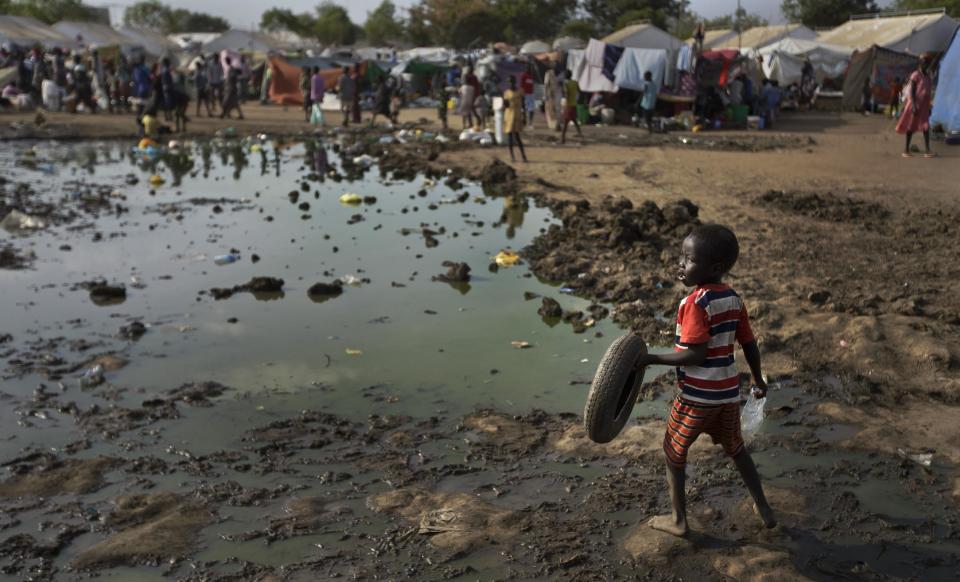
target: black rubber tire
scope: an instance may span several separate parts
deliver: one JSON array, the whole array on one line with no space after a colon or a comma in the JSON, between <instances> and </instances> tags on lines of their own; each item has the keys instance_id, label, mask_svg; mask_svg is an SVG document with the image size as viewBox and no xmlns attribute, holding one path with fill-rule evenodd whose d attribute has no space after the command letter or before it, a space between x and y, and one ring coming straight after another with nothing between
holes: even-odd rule
<instances>
[{"instance_id":1,"label":"black rubber tire","mask_svg":"<svg viewBox=\"0 0 960 582\"><path fill-rule=\"evenodd\" d=\"M584 411L584 425L588 438L597 443L608 443L618 435L629 419L638 396L643 380L645 369L634 370L634 364L639 356L647 353L646 343L639 337L634 335L626 335L618 338L611 344L599 364L589 392Z\"/></svg>"}]
</instances>

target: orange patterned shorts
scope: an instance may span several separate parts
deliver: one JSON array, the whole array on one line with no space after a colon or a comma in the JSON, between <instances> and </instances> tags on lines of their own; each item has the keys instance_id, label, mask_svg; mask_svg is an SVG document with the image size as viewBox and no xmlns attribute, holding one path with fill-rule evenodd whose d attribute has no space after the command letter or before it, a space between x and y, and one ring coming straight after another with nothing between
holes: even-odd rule
<instances>
[{"instance_id":1,"label":"orange patterned shorts","mask_svg":"<svg viewBox=\"0 0 960 582\"><path fill-rule=\"evenodd\" d=\"M744 447L740 424L741 407L739 403L727 403L712 405L687 401L679 394L674 401L668 422L663 446L668 462L679 469L685 467L688 450L702 432L710 435L714 443L722 445L726 453L731 457L739 454Z\"/></svg>"}]
</instances>

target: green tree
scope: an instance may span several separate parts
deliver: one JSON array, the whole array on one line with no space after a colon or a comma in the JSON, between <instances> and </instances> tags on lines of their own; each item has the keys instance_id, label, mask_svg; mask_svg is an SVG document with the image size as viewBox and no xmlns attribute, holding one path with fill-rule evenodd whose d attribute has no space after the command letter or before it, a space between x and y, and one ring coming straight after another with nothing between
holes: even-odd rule
<instances>
[{"instance_id":1,"label":"green tree","mask_svg":"<svg viewBox=\"0 0 960 582\"><path fill-rule=\"evenodd\" d=\"M195 12L183 9L171 10L171 29L167 32L223 32L230 29L229 23L223 18L200 12Z\"/></svg>"},{"instance_id":2,"label":"green tree","mask_svg":"<svg viewBox=\"0 0 960 582\"><path fill-rule=\"evenodd\" d=\"M486 9L472 12L457 20L451 31L451 43L456 48L482 47L490 43L502 40L504 31L508 23L492 10Z\"/></svg>"},{"instance_id":3,"label":"green tree","mask_svg":"<svg viewBox=\"0 0 960 582\"><path fill-rule=\"evenodd\" d=\"M477 11L489 10L491 6L488 0L419 0L421 1L410 10L411 17L408 21L408 30L414 14L420 17L421 23L417 28L427 28L430 32L430 36L433 43L447 45L454 45L460 41L455 40L454 29L458 22L462 19ZM462 42L469 43L472 38Z\"/></svg>"},{"instance_id":4,"label":"green tree","mask_svg":"<svg viewBox=\"0 0 960 582\"><path fill-rule=\"evenodd\" d=\"M268 32L273 32L286 31L298 33L309 30L313 19L311 15L307 14L298 15L287 9L274 7L269 9L262 13L260 23L260 28Z\"/></svg>"},{"instance_id":5,"label":"green tree","mask_svg":"<svg viewBox=\"0 0 960 582\"><path fill-rule=\"evenodd\" d=\"M577 0L492 0L492 10L500 19L508 24L502 34L502 40L519 44L528 40L541 39L549 39L555 37L566 23L574 16L577 6Z\"/></svg>"},{"instance_id":6,"label":"green tree","mask_svg":"<svg viewBox=\"0 0 960 582\"><path fill-rule=\"evenodd\" d=\"M675 21L675 17L682 12L687 3L674 0L583 0L582 7L597 23L598 32L602 33L616 30L621 23L642 20L648 21L652 24L666 30L671 28L670 24Z\"/></svg>"},{"instance_id":7,"label":"green tree","mask_svg":"<svg viewBox=\"0 0 960 582\"><path fill-rule=\"evenodd\" d=\"M895 5L898 9L909 10L931 9L938 8L945 8L947 13L951 16L956 18L960 18L960 0L898 0Z\"/></svg>"},{"instance_id":8,"label":"green tree","mask_svg":"<svg viewBox=\"0 0 960 582\"><path fill-rule=\"evenodd\" d=\"M313 24L313 36L323 44L332 45L352 45L359 36L358 27L351 21L347 12L344 8L334 3L330 0L326 0L317 7L317 16Z\"/></svg>"},{"instance_id":9,"label":"green tree","mask_svg":"<svg viewBox=\"0 0 960 582\"><path fill-rule=\"evenodd\" d=\"M744 31L754 27L769 26L769 21L758 15L748 13L742 8L733 14L707 19L703 21L707 29L732 29Z\"/></svg>"},{"instance_id":10,"label":"green tree","mask_svg":"<svg viewBox=\"0 0 960 582\"><path fill-rule=\"evenodd\" d=\"M79 21L101 21L100 11L85 4L80 0L7 0L0 8L0 14L6 14L31 17L48 24L53 24L62 20Z\"/></svg>"},{"instance_id":11,"label":"green tree","mask_svg":"<svg viewBox=\"0 0 960 582\"><path fill-rule=\"evenodd\" d=\"M594 22L588 19L579 19L577 20L572 20L565 24L561 31L561 35L587 40L591 38L595 38L598 34Z\"/></svg>"},{"instance_id":12,"label":"green tree","mask_svg":"<svg viewBox=\"0 0 960 582\"><path fill-rule=\"evenodd\" d=\"M229 29L229 23L223 18L200 12L195 12L185 9L174 9L156 0L143 0L125 9L123 20L127 26L152 30L166 34L177 32L222 32Z\"/></svg>"},{"instance_id":13,"label":"green tree","mask_svg":"<svg viewBox=\"0 0 960 582\"><path fill-rule=\"evenodd\" d=\"M434 44L433 31L432 26L427 17L426 8L421 4L412 6L408 11L408 17L404 24L404 33L407 41L416 46L428 46Z\"/></svg>"},{"instance_id":14,"label":"green tree","mask_svg":"<svg viewBox=\"0 0 960 582\"><path fill-rule=\"evenodd\" d=\"M402 38L404 31L403 23L397 18L395 4L390 0L383 0L379 6L372 12L368 12L368 16L364 26L367 41L373 45L384 45Z\"/></svg>"},{"instance_id":15,"label":"green tree","mask_svg":"<svg viewBox=\"0 0 960 582\"><path fill-rule=\"evenodd\" d=\"M781 4L781 12L790 22L800 22L809 27L833 27L847 21L853 15L878 11L874 0L783 0Z\"/></svg>"},{"instance_id":16,"label":"green tree","mask_svg":"<svg viewBox=\"0 0 960 582\"><path fill-rule=\"evenodd\" d=\"M170 8L156 0L145 0L136 3L126 8L123 15L123 22L127 26L161 32L167 31L170 23Z\"/></svg>"}]
</instances>

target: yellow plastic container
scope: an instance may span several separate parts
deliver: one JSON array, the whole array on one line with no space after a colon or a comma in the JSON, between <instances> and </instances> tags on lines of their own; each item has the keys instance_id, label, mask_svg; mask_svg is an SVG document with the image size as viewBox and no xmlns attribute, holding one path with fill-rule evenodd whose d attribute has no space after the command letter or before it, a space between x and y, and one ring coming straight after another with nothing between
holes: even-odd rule
<instances>
[{"instance_id":1,"label":"yellow plastic container","mask_svg":"<svg viewBox=\"0 0 960 582\"><path fill-rule=\"evenodd\" d=\"M520 256L516 252L505 250L498 253L494 258L496 264L502 267L507 267L514 266L520 260Z\"/></svg>"}]
</instances>

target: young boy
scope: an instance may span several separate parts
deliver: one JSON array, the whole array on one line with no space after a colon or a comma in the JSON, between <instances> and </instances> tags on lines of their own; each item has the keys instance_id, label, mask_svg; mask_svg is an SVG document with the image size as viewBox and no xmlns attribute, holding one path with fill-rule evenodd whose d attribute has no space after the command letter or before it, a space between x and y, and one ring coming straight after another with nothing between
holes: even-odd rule
<instances>
[{"instance_id":1,"label":"young boy","mask_svg":"<svg viewBox=\"0 0 960 582\"><path fill-rule=\"evenodd\" d=\"M648 523L651 527L680 537L687 534L685 487L685 466L688 449L701 433L710 434L715 444L721 444L738 469L755 504L755 509L767 528L776 526L775 517L765 498L758 473L741 437L739 376L734 363L734 339L740 344L756 385L753 397L765 397L767 388L762 376L760 353L750 327L748 315L742 299L722 280L738 259L739 247L734 233L724 226L709 224L698 227L683 241L678 279L694 291L681 301L678 314L675 353L661 355L651 354L640 357L636 365L676 365L679 390L671 411L664 440L664 450L673 514L655 517Z\"/></svg>"}]
</instances>

